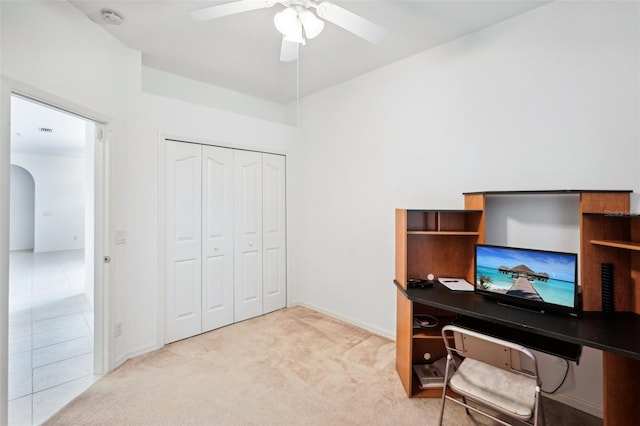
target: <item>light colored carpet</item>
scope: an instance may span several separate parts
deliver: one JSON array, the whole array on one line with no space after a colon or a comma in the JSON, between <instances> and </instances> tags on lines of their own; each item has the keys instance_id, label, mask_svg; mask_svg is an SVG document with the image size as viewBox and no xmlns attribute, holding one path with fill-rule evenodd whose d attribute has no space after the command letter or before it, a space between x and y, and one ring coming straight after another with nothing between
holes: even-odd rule
<instances>
[{"instance_id":1,"label":"light colored carpet","mask_svg":"<svg viewBox=\"0 0 640 426\"><path fill-rule=\"evenodd\" d=\"M407 399L395 370L395 343L389 340L302 307L292 307L168 345L159 350L131 359L96 383L50 419L46 425L314 425L437 425L440 406L440 399ZM449 403L445 419L448 425L478 425L459 407Z\"/></svg>"}]
</instances>

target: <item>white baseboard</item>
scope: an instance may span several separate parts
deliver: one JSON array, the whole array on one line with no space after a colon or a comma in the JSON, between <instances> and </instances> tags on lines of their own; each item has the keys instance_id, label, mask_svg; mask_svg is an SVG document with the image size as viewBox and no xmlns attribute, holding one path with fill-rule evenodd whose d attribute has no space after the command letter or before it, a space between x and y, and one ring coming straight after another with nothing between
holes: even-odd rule
<instances>
[{"instance_id":1,"label":"white baseboard","mask_svg":"<svg viewBox=\"0 0 640 426\"><path fill-rule=\"evenodd\" d=\"M152 346L148 346L135 349L114 360L114 364L110 372L114 370L123 364L128 360L135 357L157 350L163 347L165 345L158 346L154 345Z\"/></svg>"},{"instance_id":2,"label":"white baseboard","mask_svg":"<svg viewBox=\"0 0 640 426\"><path fill-rule=\"evenodd\" d=\"M367 324L362 323L352 318L342 315L336 313L304 302L296 302L289 304L289 307L297 306L301 306L321 313L336 319L350 324L385 338L395 341L395 333L390 333L389 331L380 329Z\"/></svg>"}]
</instances>

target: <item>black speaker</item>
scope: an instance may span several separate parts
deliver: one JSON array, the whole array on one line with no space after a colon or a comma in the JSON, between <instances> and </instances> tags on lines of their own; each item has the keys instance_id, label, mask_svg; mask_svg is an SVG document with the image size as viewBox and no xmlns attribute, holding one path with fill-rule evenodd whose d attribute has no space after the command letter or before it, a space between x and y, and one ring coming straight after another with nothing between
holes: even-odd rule
<instances>
[{"instance_id":1,"label":"black speaker","mask_svg":"<svg viewBox=\"0 0 640 426\"><path fill-rule=\"evenodd\" d=\"M614 265L611 263L601 263L601 276L602 298L602 312L611 313L615 311L615 299L614 276Z\"/></svg>"}]
</instances>

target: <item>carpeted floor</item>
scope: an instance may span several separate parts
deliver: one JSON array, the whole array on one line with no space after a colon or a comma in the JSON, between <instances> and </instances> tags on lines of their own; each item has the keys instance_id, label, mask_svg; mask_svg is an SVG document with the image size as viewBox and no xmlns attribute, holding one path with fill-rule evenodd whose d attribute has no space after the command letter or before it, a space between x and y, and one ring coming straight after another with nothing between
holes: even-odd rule
<instances>
[{"instance_id":1,"label":"carpeted floor","mask_svg":"<svg viewBox=\"0 0 640 426\"><path fill-rule=\"evenodd\" d=\"M406 397L395 370L395 343L389 340L302 307L292 307L168 345L157 351L130 360L95 384L49 420L48 425L89 424L116 425L348 425L436 425L440 408L440 399L411 399ZM445 416L447 425L487 425L486 421L467 416L462 408L449 404ZM562 413L549 413L566 425L573 423L585 426L585 419Z\"/></svg>"}]
</instances>

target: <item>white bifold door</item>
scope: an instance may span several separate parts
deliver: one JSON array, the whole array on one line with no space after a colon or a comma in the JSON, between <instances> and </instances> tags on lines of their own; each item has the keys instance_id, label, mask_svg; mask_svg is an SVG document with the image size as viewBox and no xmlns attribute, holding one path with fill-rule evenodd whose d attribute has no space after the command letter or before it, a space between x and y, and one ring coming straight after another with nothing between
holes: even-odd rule
<instances>
[{"instance_id":1,"label":"white bifold door","mask_svg":"<svg viewBox=\"0 0 640 426\"><path fill-rule=\"evenodd\" d=\"M166 140L165 242L165 342L171 342L286 307L286 271L285 156Z\"/></svg>"},{"instance_id":2,"label":"white bifold door","mask_svg":"<svg viewBox=\"0 0 640 426\"><path fill-rule=\"evenodd\" d=\"M286 236L285 157L281 155L263 154L262 176L263 212L262 216L263 224L263 239L262 244L263 270L262 274L263 314L280 309L286 305Z\"/></svg>"},{"instance_id":3,"label":"white bifold door","mask_svg":"<svg viewBox=\"0 0 640 426\"><path fill-rule=\"evenodd\" d=\"M234 221L233 190L233 178L234 156L233 150L218 147L202 146L202 257L203 261L202 270L202 333L232 323L234 319L233 302L234 275L233 271L234 243L233 227Z\"/></svg>"}]
</instances>

